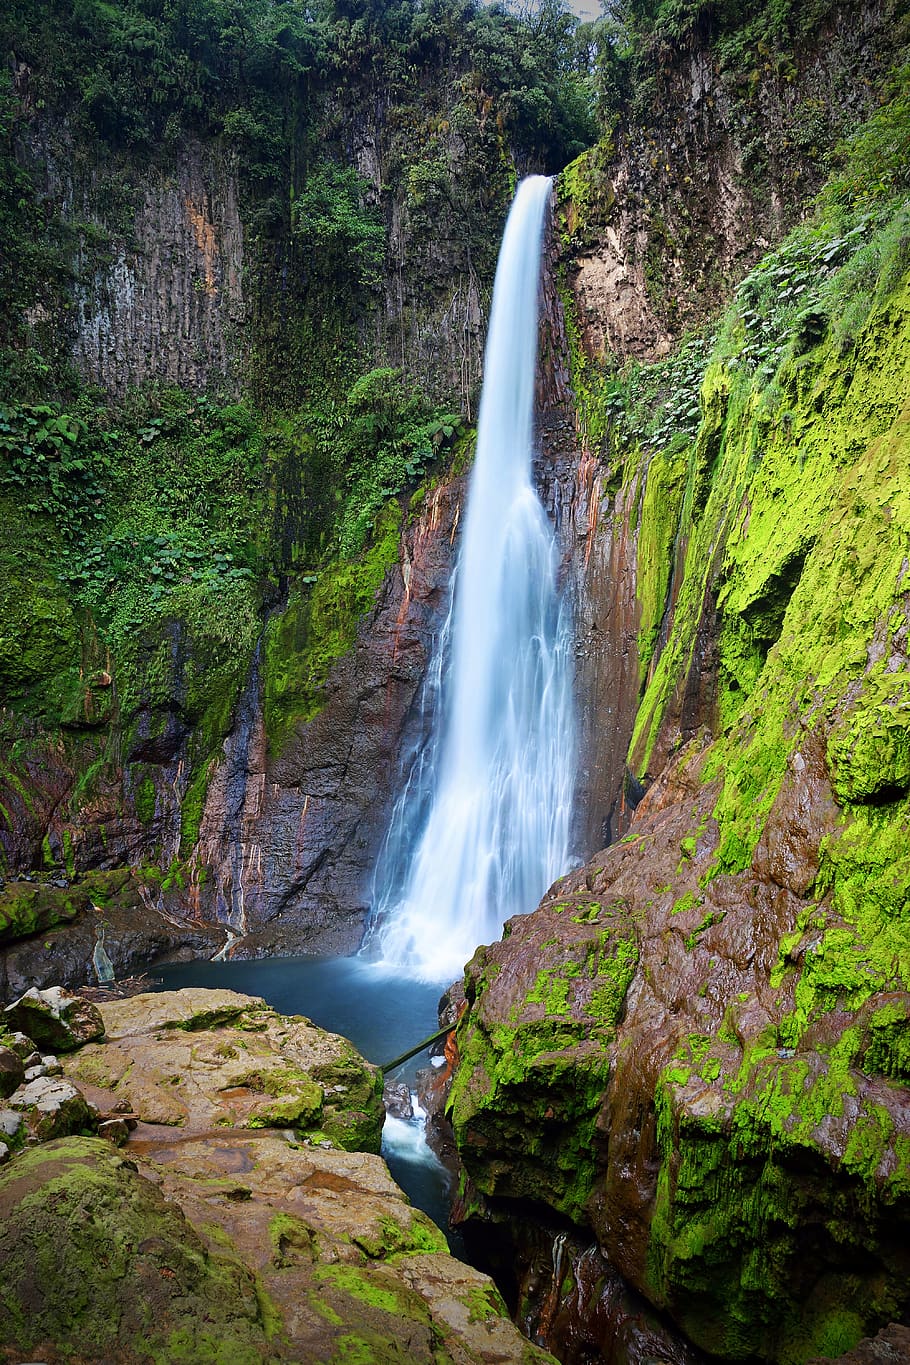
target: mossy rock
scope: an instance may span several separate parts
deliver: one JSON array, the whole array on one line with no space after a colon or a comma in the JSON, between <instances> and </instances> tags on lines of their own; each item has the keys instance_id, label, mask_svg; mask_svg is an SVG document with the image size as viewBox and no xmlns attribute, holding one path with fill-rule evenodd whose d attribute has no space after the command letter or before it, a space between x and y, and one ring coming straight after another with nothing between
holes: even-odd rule
<instances>
[{"instance_id":1,"label":"mossy rock","mask_svg":"<svg viewBox=\"0 0 910 1365\"><path fill-rule=\"evenodd\" d=\"M828 1054L798 1053L757 1045L744 1056L740 1070L706 1086L704 1076L714 1074L705 1057L700 1063L701 1076L684 1066L666 1069L656 1095L658 1141L662 1157L649 1240L646 1289L651 1300L668 1311L700 1348L729 1360L765 1359L797 1363L817 1354L840 1355L883 1320L899 1319L910 1307L910 1261L903 1232L910 1207L910 1150L896 1128L903 1101L897 1089L870 1084L853 1067L854 1033L849 1029ZM881 1022L892 1027L907 1020L904 1001Z\"/></svg>"},{"instance_id":2,"label":"mossy rock","mask_svg":"<svg viewBox=\"0 0 910 1365\"><path fill-rule=\"evenodd\" d=\"M69 924L96 905L102 910L111 903L128 906L139 899L131 869L120 868L103 871L92 871L66 887L24 882L9 882L0 892L0 944L47 931L59 925Z\"/></svg>"},{"instance_id":3,"label":"mossy rock","mask_svg":"<svg viewBox=\"0 0 910 1365\"><path fill-rule=\"evenodd\" d=\"M270 750L279 754L298 724L309 721L324 707L326 683L333 664L355 646L359 623L372 608L388 570L398 561L401 508L397 500L392 498L377 515L369 548L354 559L334 561L326 566L311 590L305 581L292 589L285 612L270 622L265 634L264 711Z\"/></svg>"},{"instance_id":4,"label":"mossy rock","mask_svg":"<svg viewBox=\"0 0 910 1365\"><path fill-rule=\"evenodd\" d=\"M835 794L844 803L886 802L904 795L910 787L910 687L905 679L886 675L877 680L833 732L827 744Z\"/></svg>"},{"instance_id":5,"label":"mossy rock","mask_svg":"<svg viewBox=\"0 0 910 1365\"><path fill-rule=\"evenodd\" d=\"M163 1365L225 1361L248 1365L269 1357L255 1280L247 1269L229 1257L211 1255L178 1209L104 1140L67 1137L21 1153L0 1175L0 1260L5 1268L0 1285L0 1340L25 1354L51 1341L64 1356L119 1359Z\"/></svg>"},{"instance_id":6,"label":"mossy rock","mask_svg":"<svg viewBox=\"0 0 910 1365\"><path fill-rule=\"evenodd\" d=\"M9 883L0 893L0 943L11 941L44 931L58 925L72 922L77 916L88 908L88 896L79 889L63 889L25 883Z\"/></svg>"},{"instance_id":7,"label":"mossy rock","mask_svg":"<svg viewBox=\"0 0 910 1365\"><path fill-rule=\"evenodd\" d=\"M457 1030L460 1060L447 1106L459 1150L473 1183L483 1194L543 1201L580 1224L586 1221L585 1208L595 1176L593 1147L596 1120L611 1071L610 1047L639 958L634 926L619 906L607 907L584 896L546 905L535 915L535 940L522 955L521 980L528 985L523 999L513 999L499 981L500 956L508 956L508 945L480 949L466 970L465 993L471 1007Z\"/></svg>"}]
</instances>

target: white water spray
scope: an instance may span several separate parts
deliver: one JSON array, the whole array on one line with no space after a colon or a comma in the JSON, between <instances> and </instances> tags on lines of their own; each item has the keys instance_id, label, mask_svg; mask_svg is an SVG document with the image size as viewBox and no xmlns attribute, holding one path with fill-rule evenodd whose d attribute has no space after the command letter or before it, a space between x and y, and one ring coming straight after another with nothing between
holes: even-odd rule
<instances>
[{"instance_id":1,"label":"white water spray","mask_svg":"<svg viewBox=\"0 0 910 1365\"><path fill-rule=\"evenodd\" d=\"M435 710L429 740L412 758L377 867L368 951L416 979L446 982L459 974L478 944L495 940L508 916L532 910L553 880L566 870L575 763L575 740L571 682L571 621L557 589L557 558L552 531L531 481L541 239L551 181L538 175L522 181L509 215L498 262L486 352L476 453L450 610L427 681L423 704Z\"/></svg>"}]
</instances>

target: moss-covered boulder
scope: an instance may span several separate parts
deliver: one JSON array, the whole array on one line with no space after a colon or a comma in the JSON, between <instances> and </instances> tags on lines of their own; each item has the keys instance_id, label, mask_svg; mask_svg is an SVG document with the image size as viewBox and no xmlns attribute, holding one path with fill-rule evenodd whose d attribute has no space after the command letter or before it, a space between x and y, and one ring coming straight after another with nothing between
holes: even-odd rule
<instances>
[{"instance_id":1,"label":"moss-covered boulder","mask_svg":"<svg viewBox=\"0 0 910 1365\"><path fill-rule=\"evenodd\" d=\"M458 1035L460 1062L449 1100L449 1115L474 1185L485 1194L541 1200L570 1217L580 1217L592 1184L594 1131L601 1098L610 1076L610 1048L639 955L634 927L621 909L583 895L554 901L539 911L532 922L510 921L503 943L479 950L466 970L465 995L471 1009ZM521 927L521 952L512 951L511 932Z\"/></svg>"},{"instance_id":2,"label":"moss-covered boulder","mask_svg":"<svg viewBox=\"0 0 910 1365\"><path fill-rule=\"evenodd\" d=\"M378 1146L380 1077L345 1040L315 1030L306 1020L281 1018L255 998L217 991L152 995L104 1006L108 1038L66 1058L66 1066L82 1094L122 1117L122 1152L95 1138L73 1137L27 1148L10 1159L0 1179L0 1354L38 1356L48 1362L103 1360L120 1365L232 1365L401 1361L401 1365L481 1365L492 1360L526 1365L553 1360L519 1335L489 1278L449 1257L443 1233L405 1200L378 1153L344 1150L342 1140Z\"/></svg>"},{"instance_id":3,"label":"moss-covered boulder","mask_svg":"<svg viewBox=\"0 0 910 1365\"><path fill-rule=\"evenodd\" d=\"M21 1152L0 1175L0 1259L5 1267L0 1288L0 1341L22 1353L123 1361L159 1362L232 1360L249 1363L265 1358L265 1305L260 1301L254 1276L235 1259L210 1253L177 1207L130 1162L99 1139L69 1138Z\"/></svg>"},{"instance_id":4,"label":"moss-covered boulder","mask_svg":"<svg viewBox=\"0 0 910 1365\"><path fill-rule=\"evenodd\" d=\"M703 782L704 752L684 752L669 778L645 798L630 836L560 882L534 914L510 922L504 940L476 954L466 978L467 1011L458 1025L460 1060L450 1095L450 1113L465 1170L482 1201L467 1188L462 1213L470 1220L507 1216L516 1199L566 1215L595 1237L613 1266L677 1322L700 1348L728 1360L767 1359L797 1365L817 1353L835 1355L910 1309L910 1271L905 1234L910 1216L910 1115L905 1084L910 992L827 906L787 888L785 880L800 885L831 808L814 750L780 796L746 888L738 877L703 878L716 854L720 834L709 810L717 788Z\"/></svg>"},{"instance_id":5,"label":"moss-covered boulder","mask_svg":"<svg viewBox=\"0 0 910 1365\"><path fill-rule=\"evenodd\" d=\"M39 1046L55 1051L72 1051L95 1039L103 1036L105 1028L101 1014L93 1003L56 985L41 991L33 987L3 1012L3 1020L8 1028L22 1031Z\"/></svg>"}]
</instances>

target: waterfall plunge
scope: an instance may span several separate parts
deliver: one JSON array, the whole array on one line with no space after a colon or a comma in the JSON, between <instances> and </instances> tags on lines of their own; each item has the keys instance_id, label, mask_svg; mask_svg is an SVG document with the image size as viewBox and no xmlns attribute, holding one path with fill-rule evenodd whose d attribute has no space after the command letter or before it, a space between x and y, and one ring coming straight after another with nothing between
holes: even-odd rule
<instances>
[{"instance_id":1,"label":"waterfall plunge","mask_svg":"<svg viewBox=\"0 0 910 1365\"><path fill-rule=\"evenodd\" d=\"M496 939L506 918L532 909L555 878L566 870L575 763L570 614L557 592L557 559L553 534L531 481L541 239L551 180L536 175L521 182L506 225L497 268L487 343L476 452L450 609L423 692L422 704L432 711L428 741L413 757L395 807L376 871L372 915L366 950L407 975L428 981L446 982L459 975L478 945Z\"/></svg>"}]
</instances>

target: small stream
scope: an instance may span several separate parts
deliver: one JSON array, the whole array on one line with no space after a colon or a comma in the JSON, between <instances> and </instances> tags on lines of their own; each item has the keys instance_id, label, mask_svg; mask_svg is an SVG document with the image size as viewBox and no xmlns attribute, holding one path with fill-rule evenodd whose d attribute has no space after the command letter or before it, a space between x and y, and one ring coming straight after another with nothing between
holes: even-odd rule
<instances>
[{"instance_id":1,"label":"small stream","mask_svg":"<svg viewBox=\"0 0 910 1365\"><path fill-rule=\"evenodd\" d=\"M396 974L359 958L296 957L237 961L200 961L160 964L148 969L164 990L175 990L188 987L225 988L260 997L282 1014L307 1016L315 1025L350 1039L367 1060L382 1065L436 1031L440 986L412 981L402 982ZM407 1122L387 1116L381 1151L394 1177L414 1205L424 1210L445 1233L454 1254L464 1256L462 1238L447 1228L452 1178L425 1143L422 1121ZM430 1065L426 1051L389 1073L387 1081L405 1081L413 1092L417 1070Z\"/></svg>"}]
</instances>

